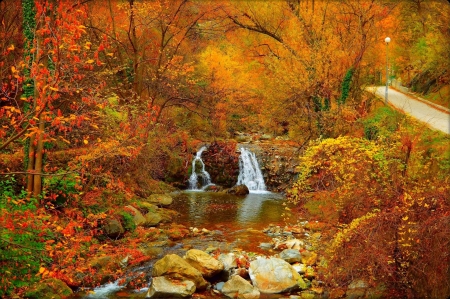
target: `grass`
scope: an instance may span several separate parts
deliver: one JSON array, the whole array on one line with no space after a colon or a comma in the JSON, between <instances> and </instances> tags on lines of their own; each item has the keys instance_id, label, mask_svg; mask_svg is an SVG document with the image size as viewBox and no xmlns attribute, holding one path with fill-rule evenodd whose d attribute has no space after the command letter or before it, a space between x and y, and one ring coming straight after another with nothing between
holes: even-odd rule
<instances>
[{"instance_id":1,"label":"grass","mask_svg":"<svg viewBox=\"0 0 450 299\"><path fill-rule=\"evenodd\" d=\"M450 85L444 85L439 88L439 89L432 92L422 97L425 99L436 104L449 108L450 106Z\"/></svg>"}]
</instances>

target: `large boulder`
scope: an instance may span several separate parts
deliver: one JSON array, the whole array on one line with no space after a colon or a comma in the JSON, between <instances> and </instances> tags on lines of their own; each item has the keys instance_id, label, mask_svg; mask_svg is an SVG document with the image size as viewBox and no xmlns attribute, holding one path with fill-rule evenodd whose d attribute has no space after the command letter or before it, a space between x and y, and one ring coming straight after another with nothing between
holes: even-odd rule
<instances>
[{"instance_id":1,"label":"large boulder","mask_svg":"<svg viewBox=\"0 0 450 299\"><path fill-rule=\"evenodd\" d=\"M184 298L189 297L196 291L195 283L189 280L181 280L183 281L173 280L164 276L159 277L153 277L152 282L147 294L146 298Z\"/></svg>"},{"instance_id":2,"label":"large boulder","mask_svg":"<svg viewBox=\"0 0 450 299\"><path fill-rule=\"evenodd\" d=\"M145 217L143 216L141 212L132 206L130 205L126 206L125 207L126 211L131 213L133 216L133 220L136 226L141 226L145 225L146 221Z\"/></svg>"},{"instance_id":3,"label":"large boulder","mask_svg":"<svg viewBox=\"0 0 450 299\"><path fill-rule=\"evenodd\" d=\"M172 204L173 200L173 199L170 195L164 194L152 194L146 199L146 203L147 202L154 204L158 206L167 206Z\"/></svg>"},{"instance_id":4,"label":"large boulder","mask_svg":"<svg viewBox=\"0 0 450 299\"><path fill-rule=\"evenodd\" d=\"M236 195L240 196L249 194L249 190L247 186L245 185L236 185L227 190L227 193L230 194Z\"/></svg>"},{"instance_id":5,"label":"large boulder","mask_svg":"<svg viewBox=\"0 0 450 299\"><path fill-rule=\"evenodd\" d=\"M221 290L223 294L230 298L237 299L257 299L260 297L260 293L257 288L256 288L243 278L241 276L235 275L229 280L224 284Z\"/></svg>"},{"instance_id":6,"label":"large boulder","mask_svg":"<svg viewBox=\"0 0 450 299\"><path fill-rule=\"evenodd\" d=\"M210 278L224 270L224 264L211 256L207 253L200 250L194 249L190 249L192 250L187 251L185 257L184 257L187 262L199 271L200 271L205 278Z\"/></svg>"},{"instance_id":7,"label":"large boulder","mask_svg":"<svg viewBox=\"0 0 450 299\"><path fill-rule=\"evenodd\" d=\"M300 254L299 250L293 249L284 249L279 255L280 258L291 264L297 262L301 262L302 258L301 254Z\"/></svg>"},{"instance_id":8,"label":"large boulder","mask_svg":"<svg viewBox=\"0 0 450 299\"><path fill-rule=\"evenodd\" d=\"M103 228L105 235L109 237L114 239L118 238L123 235L123 234L125 231L123 227L120 222L116 219L111 219L107 220L103 227Z\"/></svg>"},{"instance_id":9,"label":"large boulder","mask_svg":"<svg viewBox=\"0 0 450 299\"><path fill-rule=\"evenodd\" d=\"M162 276L166 276L170 278L182 281L183 280L189 280L194 282L197 289L202 290L206 288L209 283L203 278L201 273L197 269L192 266L185 260L179 256L175 254L169 254L164 257L156 262L153 268L152 277Z\"/></svg>"},{"instance_id":10,"label":"large boulder","mask_svg":"<svg viewBox=\"0 0 450 299\"><path fill-rule=\"evenodd\" d=\"M306 284L294 268L287 262L281 259L272 257L267 259L263 258L260 258L250 263L249 274L254 286L258 288L263 293L279 293L286 292L300 288L305 288Z\"/></svg>"},{"instance_id":11,"label":"large boulder","mask_svg":"<svg viewBox=\"0 0 450 299\"><path fill-rule=\"evenodd\" d=\"M146 221L144 225L148 227L150 226L154 226L160 223L162 219L161 215L159 213L150 211L144 216Z\"/></svg>"},{"instance_id":12,"label":"large boulder","mask_svg":"<svg viewBox=\"0 0 450 299\"><path fill-rule=\"evenodd\" d=\"M60 299L65 298L74 292L62 281L54 278L49 278L38 282L32 285L26 292L24 298L33 299Z\"/></svg>"}]
</instances>

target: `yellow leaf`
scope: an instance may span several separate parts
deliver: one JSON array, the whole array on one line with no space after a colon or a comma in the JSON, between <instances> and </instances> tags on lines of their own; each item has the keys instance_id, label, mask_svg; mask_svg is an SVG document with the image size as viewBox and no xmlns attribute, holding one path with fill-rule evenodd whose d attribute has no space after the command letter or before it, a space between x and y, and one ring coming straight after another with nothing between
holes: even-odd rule
<instances>
[{"instance_id":1,"label":"yellow leaf","mask_svg":"<svg viewBox=\"0 0 450 299\"><path fill-rule=\"evenodd\" d=\"M85 139L83 140L84 144L88 144L88 140Z\"/></svg>"},{"instance_id":2,"label":"yellow leaf","mask_svg":"<svg viewBox=\"0 0 450 299\"><path fill-rule=\"evenodd\" d=\"M15 67L13 65L11 68L12 73L16 73L17 71Z\"/></svg>"},{"instance_id":3,"label":"yellow leaf","mask_svg":"<svg viewBox=\"0 0 450 299\"><path fill-rule=\"evenodd\" d=\"M92 59L90 59L85 62L89 64L95 63L94 62L94 60Z\"/></svg>"},{"instance_id":4,"label":"yellow leaf","mask_svg":"<svg viewBox=\"0 0 450 299\"><path fill-rule=\"evenodd\" d=\"M407 216L406 216L401 219L405 221L408 220L409 217Z\"/></svg>"},{"instance_id":5,"label":"yellow leaf","mask_svg":"<svg viewBox=\"0 0 450 299\"><path fill-rule=\"evenodd\" d=\"M43 273L46 269L44 267L40 267L39 272L39 273Z\"/></svg>"},{"instance_id":6,"label":"yellow leaf","mask_svg":"<svg viewBox=\"0 0 450 299\"><path fill-rule=\"evenodd\" d=\"M114 56L114 53L107 53L106 55L111 57Z\"/></svg>"},{"instance_id":7,"label":"yellow leaf","mask_svg":"<svg viewBox=\"0 0 450 299\"><path fill-rule=\"evenodd\" d=\"M12 51L15 49L14 45L12 44L11 46L7 48L7 50Z\"/></svg>"},{"instance_id":8,"label":"yellow leaf","mask_svg":"<svg viewBox=\"0 0 450 299\"><path fill-rule=\"evenodd\" d=\"M48 88L53 91L58 91L58 88L50 87Z\"/></svg>"}]
</instances>

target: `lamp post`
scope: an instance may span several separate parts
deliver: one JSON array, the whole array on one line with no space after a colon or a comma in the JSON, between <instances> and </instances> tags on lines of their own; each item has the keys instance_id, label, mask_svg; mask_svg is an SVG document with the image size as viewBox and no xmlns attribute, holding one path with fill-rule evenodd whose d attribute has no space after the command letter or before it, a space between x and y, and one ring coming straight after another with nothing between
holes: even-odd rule
<instances>
[{"instance_id":1,"label":"lamp post","mask_svg":"<svg viewBox=\"0 0 450 299\"><path fill-rule=\"evenodd\" d=\"M386 81L385 98L385 103L387 106L388 102L388 88L389 76L388 69L389 71L388 58L388 48L389 42L392 40L388 37L385 38L386 48Z\"/></svg>"}]
</instances>

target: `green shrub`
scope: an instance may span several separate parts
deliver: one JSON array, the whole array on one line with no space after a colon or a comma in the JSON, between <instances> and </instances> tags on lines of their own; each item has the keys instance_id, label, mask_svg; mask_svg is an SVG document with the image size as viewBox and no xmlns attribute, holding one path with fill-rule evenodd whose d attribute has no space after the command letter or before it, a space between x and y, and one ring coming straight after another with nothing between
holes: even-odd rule
<instances>
[{"instance_id":1,"label":"green shrub","mask_svg":"<svg viewBox=\"0 0 450 299\"><path fill-rule=\"evenodd\" d=\"M42 229L42 224L38 221L30 221L33 217L32 213L35 213L38 200L34 198L26 198L27 193L23 189L17 193L14 189L17 184L14 176L5 176L0 182L0 274L0 297L7 296L16 288L27 286L31 284L38 279L35 275L38 271L42 261L47 261L48 259L44 250L44 241L47 235L47 231Z\"/></svg>"},{"instance_id":2,"label":"green shrub","mask_svg":"<svg viewBox=\"0 0 450 299\"><path fill-rule=\"evenodd\" d=\"M136 225L134 222L134 217L130 214L124 211L121 211L119 214L121 215L123 223L124 223L124 228L128 231L133 231L136 229Z\"/></svg>"}]
</instances>

